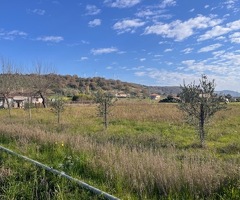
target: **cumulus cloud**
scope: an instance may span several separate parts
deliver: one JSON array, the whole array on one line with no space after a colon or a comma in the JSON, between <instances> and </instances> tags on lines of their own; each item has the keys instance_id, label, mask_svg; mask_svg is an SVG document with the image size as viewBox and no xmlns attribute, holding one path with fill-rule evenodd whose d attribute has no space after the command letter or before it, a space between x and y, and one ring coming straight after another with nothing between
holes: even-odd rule
<instances>
[{"instance_id":1,"label":"cumulus cloud","mask_svg":"<svg viewBox=\"0 0 240 200\"><path fill-rule=\"evenodd\" d=\"M43 37L38 37L37 40L45 42L52 42L57 43L62 41L65 39L61 36L41 36Z\"/></svg>"},{"instance_id":2,"label":"cumulus cloud","mask_svg":"<svg viewBox=\"0 0 240 200\"><path fill-rule=\"evenodd\" d=\"M127 8L132 7L140 3L142 1L140 0L105 0L104 3L111 7L120 8Z\"/></svg>"},{"instance_id":3,"label":"cumulus cloud","mask_svg":"<svg viewBox=\"0 0 240 200\"><path fill-rule=\"evenodd\" d=\"M91 52L93 55L97 55L106 54L113 53L118 51L118 49L114 47L109 47L111 48L106 48L92 49Z\"/></svg>"},{"instance_id":4,"label":"cumulus cloud","mask_svg":"<svg viewBox=\"0 0 240 200\"><path fill-rule=\"evenodd\" d=\"M98 8L94 5L87 5L86 8L86 15L96 15L100 13L101 11L102 10Z\"/></svg>"},{"instance_id":5,"label":"cumulus cloud","mask_svg":"<svg viewBox=\"0 0 240 200\"><path fill-rule=\"evenodd\" d=\"M221 36L228 33L236 30L240 30L240 20L237 20L226 24L226 26L222 26L218 25L213 27L212 29L208 31L204 34L199 37L198 41L202 41L214 38L220 36Z\"/></svg>"},{"instance_id":6,"label":"cumulus cloud","mask_svg":"<svg viewBox=\"0 0 240 200\"><path fill-rule=\"evenodd\" d=\"M176 42L177 41L181 41L193 35L195 30L198 29L206 29L206 28L214 26L220 23L222 21L219 19L213 19L213 17L208 17L200 15L196 17L183 22L180 20L176 20L168 24L160 23L150 26L146 27L145 30L144 34L153 34L160 35L163 37L170 38L174 38Z\"/></svg>"},{"instance_id":7,"label":"cumulus cloud","mask_svg":"<svg viewBox=\"0 0 240 200\"><path fill-rule=\"evenodd\" d=\"M216 49L221 47L223 45L219 43L211 45L210 45L202 48L198 51L199 53L212 51L216 50Z\"/></svg>"},{"instance_id":8,"label":"cumulus cloud","mask_svg":"<svg viewBox=\"0 0 240 200\"><path fill-rule=\"evenodd\" d=\"M229 37L232 43L235 43L240 44L240 32L236 32L231 35Z\"/></svg>"},{"instance_id":9,"label":"cumulus cloud","mask_svg":"<svg viewBox=\"0 0 240 200\"><path fill-rule=\"evenodd\" d=\"M93 20L88 23L89 27L94 27L102 25L101 24L101 19L95 19Z\"/></svg>"},{"instance_id":10,"label":"cumulus cloud","mask_svg":"<svg viewBox=\"0 0 240 200\"><path fill-rule=\"evenodd\" d=\"M20 37L21 38L26 38L26 36L29 35L25 32L17 30L7 31L3 30L5 29L0 29L0 39L9 40L13 40Z\"/></svg>"},{"instance_id":11,"label":"cumulus cloud","mask_svg":"<svg viewBox=\"0 0 240 200\"><path fill-rule=\"evenodd\" d=\"M121 21L119 21L113 25L113 29L117 31L118 31L119 34L127 32L131 32L131 33L135 32L136 28L143 26L146 23L144 22L139 19L125 19Z\"/></svg>"},{"instance_id":12,"label":"cumulus cloud","mask_svg":"<svg viewBox=\"0 0 240 200\"><path fill-rule=\"evenodd\" d=\"M210 79L215 79L217 85L217 89L229 89L239 91L240 71L240 51L228 52L230 51L221 50L219 51L212 51L212 55L208 58L201 60L194 59L184 60L178 64L174 71L160 66L154 68L154 67L138 69L134 74L136 76L150 78L155 81L156 85L179 85L183 83L183 79L187 83L193 82L194 80L198 82L200 74L207 74ZM216 44L211 46L213 50L215 48L221 45ZM168 60L163 63L170 64Z\"/></svg>"}]
</instances>

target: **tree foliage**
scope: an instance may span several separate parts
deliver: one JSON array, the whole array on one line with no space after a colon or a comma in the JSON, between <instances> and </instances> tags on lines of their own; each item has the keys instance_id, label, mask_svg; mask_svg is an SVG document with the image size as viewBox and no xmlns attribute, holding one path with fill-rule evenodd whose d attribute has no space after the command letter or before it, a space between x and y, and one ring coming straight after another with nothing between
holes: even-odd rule
<instances>
[{"instance_id":1,"label":"tree foliage","mask_svg":"<svg viewBox=\"0 0 240 200\"><path fill-rule=\"evenodd\" d=\"M115 104L113 103L117 100L109 93L104 92L101 90L95 94L95 101L98 105L98 112L99 116L103 118L104 127L107 129L108 127L109 115L111 110L109 109Z\"/></svg>"},{"instance_id":2,"label":"tree foliage","mask_svg":"<svg viewBox=\"0 0 240 200\"><path fill-rule=\"evenodd\" d=\"M59 125L60 121L61 113L64 111L65 107L65 102L63 96L62 96L58 94L54 100L51 104L53 112L57 115L57 120Z\"/></svg>"},{"instance_id":3,"label":"tree foliage","mask_svg":"<svg viewBox=\"0 0 240 200\"><path fill-rule=\"evenodd\" d=\"M193 124L198 128L201 145L202 147L204 146L205 136L205 125L214 114L218 111L226 108L225 104L221 103L221 98L214 92L215 88L215 82L214 80L210 81L208 80L206 75L202 75L200 82L197 86L195 82L187 85L184 82L184 85L180 87L182 90L179 96L181 100L178 107L188 115L189 122Z\"/></svg>"}]
</instances>

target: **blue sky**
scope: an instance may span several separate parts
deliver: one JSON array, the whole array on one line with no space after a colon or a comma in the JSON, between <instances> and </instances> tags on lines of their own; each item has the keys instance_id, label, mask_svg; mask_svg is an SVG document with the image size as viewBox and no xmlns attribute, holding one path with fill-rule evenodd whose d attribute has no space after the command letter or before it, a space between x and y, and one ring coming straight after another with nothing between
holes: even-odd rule
<instances>
[{"instance_id":1,"label":"blue sky","mask_svg":"<svg viewBox=\"0 0 240 200\"><path fill-rule=\"evenodd\" d=\"M34 68L34 63L39 62L44 63L45 67L51 66L57 74L75 74L81 77L92 77L97 76L148 85L169 86L177 86L185 82L198 81L202 74L208 75L209 79L215 79L217 90L230 89L240 92L240 0L127 0L20 0L0 0L0 57L7 59L23 69L27 72Z\"/></svg>"}]
</instances>

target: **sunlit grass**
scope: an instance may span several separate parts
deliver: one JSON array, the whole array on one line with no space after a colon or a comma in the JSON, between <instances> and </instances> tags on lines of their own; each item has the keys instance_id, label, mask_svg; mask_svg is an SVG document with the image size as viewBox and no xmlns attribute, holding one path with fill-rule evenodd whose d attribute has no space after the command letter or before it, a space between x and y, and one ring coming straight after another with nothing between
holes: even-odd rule
<instances>
[{"instance_id":1,"label":"sunlit grass","mask_svg":"<svg viewBox=\"0 0 240 200\"><path fill-rule=\"evenodd\" d=\"M211 120L207 128L206 149L199 148L199 138L194 128L186 124L183 115L177 108L177 104L159 104L146 101L131 102L127 101L119 101L113 108L111 114L109 128L105 131L101 119L97 117L96 105L78 106L67 106L61 118L61 123L57 124L57 119L51 109L32 109L32 120L28 119L27 111L21 110L12 110L12 118L9 118L6 110L0 110L0 144L13 149L18 152L33 158L88 182L123 199L153 199L166 198L183 199L187 198L194 199L201 199L205 198L216 199L223 197L227 199L238 199L240 193L237 189L240 183L234 180L239 179L240 147L239 131L240 121L240 104L230 104L228 110L219 112ZM14 165L8 165L1 163L3 170L10 168L14 172L18 167ZM64 185L58 189L55 195L56 199L64 194ZM18 191L20 189L12 187L8 191L14 190ZM4 156L4 160L10 159ZM7 181L9 175L5 175ZM54 188L58 188L54 182ZM9 161L14 162L12 157Z\"/></svg>"}]
</instances>

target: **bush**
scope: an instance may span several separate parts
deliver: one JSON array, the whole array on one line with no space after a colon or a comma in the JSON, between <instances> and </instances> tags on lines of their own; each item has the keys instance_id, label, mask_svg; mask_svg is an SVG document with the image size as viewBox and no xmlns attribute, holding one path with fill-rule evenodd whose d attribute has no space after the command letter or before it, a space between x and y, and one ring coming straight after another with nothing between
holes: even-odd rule
<instances>
[{"instance_id":1,"label":"bush","mask_svg":"<svg viewBox=\"0 0 240 200\"><path fill-rule=\"evenodd\" d=\"M181 100L177 98L170 95L168 95L167 98L160 100L159 103L179 103L180 101Z\"/></svg>"},{"instance_id":2,"label":"bush","mask_svg":"<svg viewBox=\"0 0 240 200\"><path fill-rule=\"evenodd\" d=\"M79 95L75 95L72 97L72 101L88 101L93 100L93 97L91 95L83 94L77 94Z\"/></svg>"}]
</instances>

